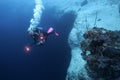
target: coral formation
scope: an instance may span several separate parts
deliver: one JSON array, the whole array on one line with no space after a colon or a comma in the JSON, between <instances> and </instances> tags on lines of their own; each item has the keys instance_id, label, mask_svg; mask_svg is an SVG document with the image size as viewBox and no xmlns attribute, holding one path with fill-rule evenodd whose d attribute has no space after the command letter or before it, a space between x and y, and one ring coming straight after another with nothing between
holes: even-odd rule
<instances>
[{"instance_id":1,"label":"coral formation","mask_svg":"<svg viewBox=\"0 0 120 80\"><path fill-rule=\"evenodd\" d=\"M66 75L70 78L68 79L76 80L80 80L82 79L81 76L85 78L85 80L91 80L87 78L86 77L91 74L89 74L87 70L87 72L85 72L86 70L84 72L85 73L84 75L82 70L83 69L85 68L86 61L81 59L81 57L82 55L80 54L83 47L79 48L79 52L75 50L77 49L75 48L78 48L79 43L83 40L83 34L87 31L85 30L88 29L95 27L104 28L102 31L104 34L107 31L108 34L112 36L114 32L113 31L117 32L116 33L118 32L114 30L120 30L120 13L118 11L118 3L110 3L110 0L87 0L88 2L88 3L81 7L78 7L81 9L76 13L78 14L74 24L73 28L70 33L68 38L69 44L71 48L71 56L74 56L72 57L71 57L71 61L69 66L68 71L67 73L73 75L75 75L74 78L68 75ZM99 45L106 45L104 44L108 41L110 45L114 47L115 46L117 46L118 49L118 43L116 44L117 43L112 44L111 42L113 42L108 40L111 40L110 37L107 36L107 33L106 36L104 35L106 39L105 43L104 40L98 40L100 41ZM86 46L84 47L85 49L88 44L89 46L89 43L87 43L82 46ZM90 54L90 51L88 50L85 52L87 53L86 55ZM91 31L88 30L87 33L92 34ZM86 39L85 42L90 41L89 39ZM111 30L109 34L108 31L109 30ZM87 36L88 35L84 35L86 38ZM92 37L95 37L91 35L89 35ZM96 35L97 37L97 34L93 34ZM72 73L73 71L74 73L74 74ZM95 32L97 33L96 30ZM101 37L102 39L102 34ZM92 41L95 42L97 41ZM77 66L77 71L76 69ZM84 68L80 68L83 67L84 67ZM98 30L100 30L99 28ZM107 30L105 30L106 28ZM68 80L67 78L66 80Z\"/></svg>"},{"instance_id":2,"label":"coral formation","mask_svg":"<svg viewBox=\"0 0 120 80\"><path fill-rule=\"evenodd\" d=\"M120 59L120 31L112 31L101 28L94 27L93 29L87 30L83 36L84 36L84 40L80 43L81 45L83 59L87 61L86 65L86 69L89 76L90 78L91 76L92 80L119 80L120 76L120 61L119 63Z\"/></svg>"}]
</instances>

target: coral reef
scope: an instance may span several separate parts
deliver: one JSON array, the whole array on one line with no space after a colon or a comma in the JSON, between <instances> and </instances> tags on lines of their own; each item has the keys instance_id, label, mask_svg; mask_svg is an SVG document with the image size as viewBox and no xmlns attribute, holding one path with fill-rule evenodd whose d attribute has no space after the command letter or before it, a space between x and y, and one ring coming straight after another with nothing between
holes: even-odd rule
<instances>
[{"instance_id":1,"label":"coral reef","mask_svg":"<svg viewBox=\"0 0 120 80\"><path fill-rule=\"evenodd\" d=\"M94 27L93 29L87 30L83 36L84 36L84 40L80 43L81 45L83 59L87 61L86 66L87 67L85 67L90 78L91 76L92 80L119 80L120 78L120 34L119 36L120 32L120 31L112 31L101 28Z\"/></svg>"},{"instance_id":2,"label":"coral reef","mask_svg":"<svg viewBox=\"0 0 120 80\"><path fill-rule=\"evenodd\" d=\"M69 36L68 41L71 48L71 60L67 73L68 74L70 74L66 77L72 80L82 80L81 76L82 77L86 78L84 79L86 80L90 80L90 78L86 77L90 74L87 72L89 71L85 72L86 70L84 72L85 73L84 75L82 70L83 69L85 68L85 66L87 59L85 62L85 58L83 61L82 55L79 53L83 52L81 50L83 47L80 48L79 46L81 41L83 41L83 35L86 31L86 30L91 28L91 29L96 26L100 28L104 28L104 30L106 31L105 29L110 30L111 30L111 33L110 36L113 32L112 31L118 30L120 30L120 13L118 12L118 8L119 0L115 0L115 3L114 0L87 0L88 2L84 5L82 7L80 2L79 4L80 6L75 8L79 8L76 13L77 13L77 17L74 24L73 28L70 33ZM104 40L100 40L100 44L98 45L102 45L103 42L104 44ZM106 41L109 41L109 37L107 35L106 37ZM86 51L87 55L90 54L90 51ZM86 46L90 44L88 43L87 43L82 46ZM88 39L86 39L86 41L91 41ZM86 0L82 0L83 3ZM112 46L112 43L109 44ZM119 46L116 44L115 42L116 46ZM74 78L72 77L70 76L74 76ZM92 41L95 42L97 41ZM79 50L79 52L77 51L78 50ZM90 32L89 30L88 32ZM84 67L82 68L80 67ZM77 71L76 69L77 67ZM65 79L67 80L69 80L67 79ZM103 32L104 34L104 31ZM77 50L76 49L77 48Z\"/></svg>"}]
</instances>

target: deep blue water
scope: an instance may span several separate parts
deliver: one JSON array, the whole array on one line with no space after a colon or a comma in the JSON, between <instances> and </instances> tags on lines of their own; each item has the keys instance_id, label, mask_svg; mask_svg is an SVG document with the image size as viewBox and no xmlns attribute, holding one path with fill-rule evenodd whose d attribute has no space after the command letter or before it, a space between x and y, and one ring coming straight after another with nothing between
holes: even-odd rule
<instances>
[{"instance_id":1,"label":"deep blue water","mask_svg":"<svg viewBox=\"0 0 120 80\"><path fill-rule=\"evenodd\" d=\"M32 39L28 36L26 31L30 24L30 20L32 17L33 16L34 0L33 1L27 0L1 0L0 3L0 50L0 80L65 80L65 75L66 77L67 70L70 60L70 49L67 41L68 37L68 35L72 27L75 17L73 13L68 13L64 14L61 18L57 18L55 15L55 10L46 7L46 8L43 13L40 26L42 26L46 29L50 27L48 26L53 26L55 29L60 35L59 37L56 37L52 35L50 36L49 37L45 45L43 46L33 46L32 49L31 53L29 55L24 52L24 47L26 44L30 44L32 43Z\"/></svg>"}]
</instances>

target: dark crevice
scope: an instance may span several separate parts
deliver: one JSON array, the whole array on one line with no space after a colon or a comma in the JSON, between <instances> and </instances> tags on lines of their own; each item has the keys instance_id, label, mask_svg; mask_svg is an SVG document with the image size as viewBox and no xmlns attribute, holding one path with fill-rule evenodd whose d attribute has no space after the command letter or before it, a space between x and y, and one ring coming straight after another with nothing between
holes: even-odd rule
<instances>
[{"instance_id":1,"label":"dark crevice","mask_svg":"<svg viewBox=\"0 0 120 80\"><path fill-rule=\"evenodd\" d=\"M53 36L55 35L51 35L51 37L48 37L48 39L44 48L42 51L44 50L46 51L47 49L47 53L50 53L48 54L47 54L46 58L45 63L47 67L47 72L45 74L46 78L47 78L47 77L52 79L53 80L65 80L66 75L68 66L69 66L70 61L71 57L71 55L70 57L71 52L68 42L68 36L73 26L74 22L76 18L76 17L75 13L71 11L71 12L66 13L60 18L58 18L55 10L53 9L46 9L43 13L41 21L41 26L47 26L45 27L46 29L50 26L53 26L57 32L58 32L60 36L58 37ZM52 73L54 75L49 75ZM44 79L44 80L48 80L49 79Z\"/></svg>"}]
</instances>

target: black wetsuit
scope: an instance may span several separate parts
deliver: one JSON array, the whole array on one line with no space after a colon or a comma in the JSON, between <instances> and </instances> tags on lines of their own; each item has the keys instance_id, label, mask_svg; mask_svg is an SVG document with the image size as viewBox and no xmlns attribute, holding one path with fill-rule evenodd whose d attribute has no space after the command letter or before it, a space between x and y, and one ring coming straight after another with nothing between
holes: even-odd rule
<instances>
[{"instance_id":1,"label":"black wetsuit","mask_svg":"<svg viewBox=\"0 0 120 80\"><path fill-rule=\"evenodd\" d=\"M44 44L48 36L49 35L54 33L55 32L48 33L40 29L36 29L35 31L34 29L34 35L33 33L32 37L34 40L34 44L39 44L37 45L41 44ZM41 38L42 36L42 40Z\"/></svg>"}]
</instances>

